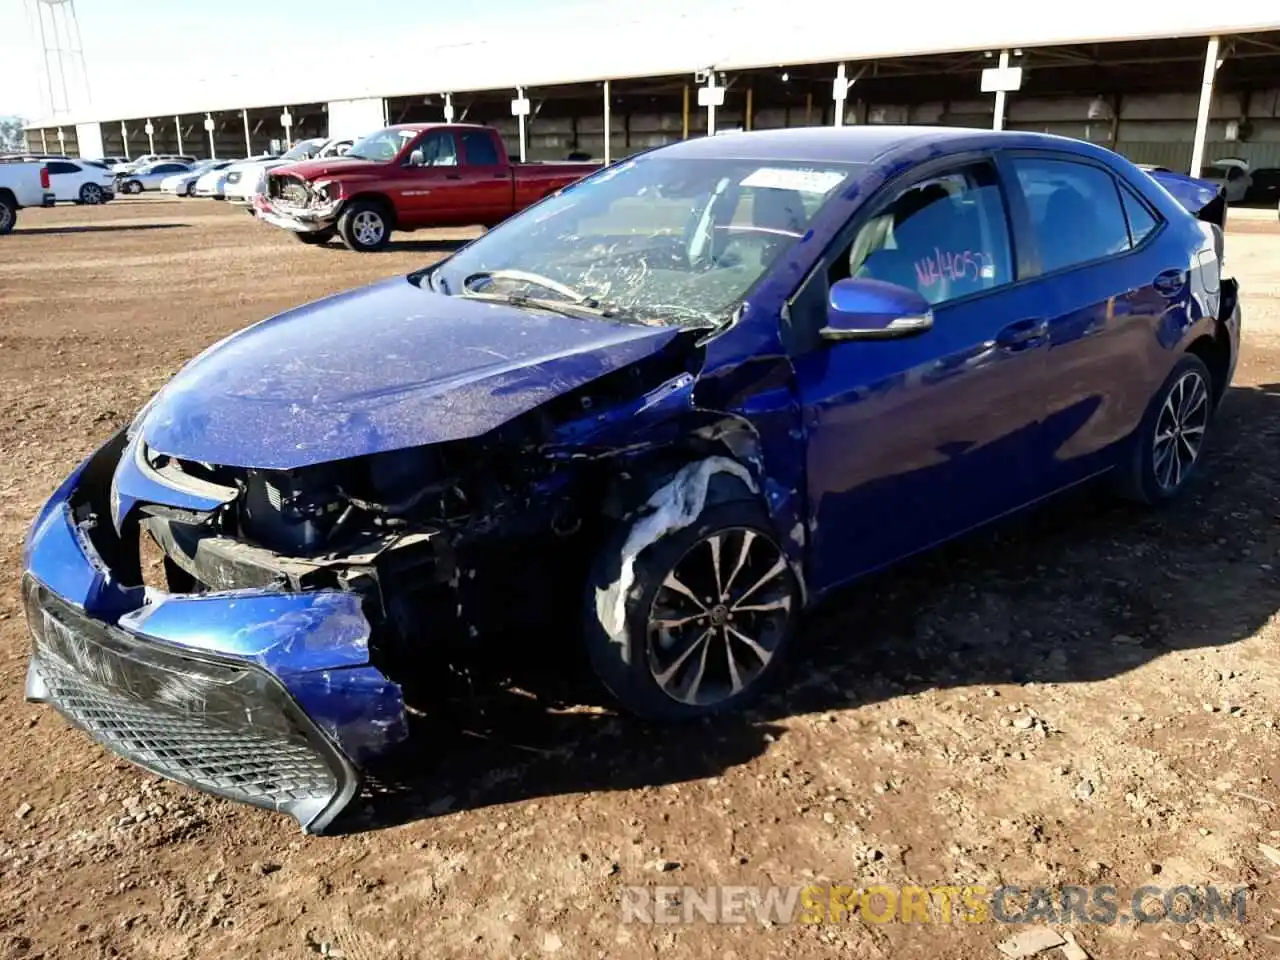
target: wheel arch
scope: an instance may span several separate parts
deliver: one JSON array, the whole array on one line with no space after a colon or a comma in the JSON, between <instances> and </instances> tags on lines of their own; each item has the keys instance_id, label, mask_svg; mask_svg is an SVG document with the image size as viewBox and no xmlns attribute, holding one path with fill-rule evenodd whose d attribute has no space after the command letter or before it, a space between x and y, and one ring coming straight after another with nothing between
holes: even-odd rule
<instances>
[{"instance_id":1,"label":"wheel arch","mask_svg":"<svg viewBox=\"0 0 1280 960\"><path fill-rule=\"evenodd\" d=\"M356 194L345 200L341 212L345 213L353 204L360 202L366 202L375 204L381 208L387 220L388 229L399 229L398 220L395 206L390 197L383 193L376 191L365 191Z\"/></svg>"},{"instance_id":2,"label":"wheel arch","mask_svg":"<svg viewBox=\"0 0 1280 960\"><path fill-rule=\"evenodd\" d=\"M1232 348L1229 335L1221 321L1215 321L1213 333L1204 333L1190 342L1186 347L1184 352L1194 355L1203 361L1208 369L1212 380L1213 397L1215 406L1220 402L1225 391L1231 366Z\"/></svg>"}]
</instances>

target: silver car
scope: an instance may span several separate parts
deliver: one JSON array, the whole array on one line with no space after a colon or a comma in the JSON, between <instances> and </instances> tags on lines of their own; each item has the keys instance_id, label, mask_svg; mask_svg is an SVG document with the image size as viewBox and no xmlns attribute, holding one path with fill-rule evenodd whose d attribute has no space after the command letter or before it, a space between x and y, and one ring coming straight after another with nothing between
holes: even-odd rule
<instances>
[{"instance_id":1,"label":"silver car","mask_svg":"<svg viewBox=\"0 0 1280 960\"><path fill-rule=\"evenodd\" d=\"M173 175L190 171L191 165L185 162L167 161L158 161L141 167L131 172L117 174L115 178L116 194L139 194L145 191L158 191L163 180Z\"/></svg>"}]
</instances>

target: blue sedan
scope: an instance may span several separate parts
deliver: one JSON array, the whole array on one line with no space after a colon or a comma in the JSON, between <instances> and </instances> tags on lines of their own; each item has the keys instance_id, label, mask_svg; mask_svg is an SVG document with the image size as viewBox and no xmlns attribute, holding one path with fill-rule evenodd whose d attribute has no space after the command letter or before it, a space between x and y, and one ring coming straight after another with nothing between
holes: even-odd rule
<instances>
[{"instance_id":1,"label":"blue sedan","mask_svg":"<svg viewBox=\"0 0 1280 960\"><path fill-rule=\"evenodd\" d=\"M512 642L557 656L556 638L578 637L600 680L628 712L675 721L738 707L765 688L785 660L805 608L859 577L1090 480L1149 505L1173 500L1193 481L1238 354L1238 285L1224 274L1221 192L1176 174L1164 184L1106 149L1053 136L950 129L863 127L758 132L685 141L614 164L548 198L431 267L303 306L238 332L199 355L57 489L26 538L24 596L33 642L26 693L142 767L221 795L287 812L311 832L325 829L354 795L366 765L409 740L408 708L432 709L423 682L476 655L495 659ZM144 540L164 553L159 575L139 561Z\"/></svg>"}]
</instances>

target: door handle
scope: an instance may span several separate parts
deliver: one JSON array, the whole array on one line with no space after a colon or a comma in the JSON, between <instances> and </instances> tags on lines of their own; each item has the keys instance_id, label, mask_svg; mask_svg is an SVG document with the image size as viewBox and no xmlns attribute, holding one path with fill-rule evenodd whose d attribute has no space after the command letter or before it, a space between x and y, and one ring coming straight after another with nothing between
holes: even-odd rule
<instances>
[{"instance_id":1,"label":"door handle","mask_svg":"<svg viewBox=\"0 0 1280 960\"><path fill-rule=\"evenodd\" d=\"M1175 297L1181 293L1186 283L1185 275L1183 271L1176 269L1171 269L1159 273L1151 284L1159 294L1167 298Z\"/></svg>"},{"instance_id":2,"label":"door handle","mask_svg":"<svg viewBox=\"0 0 1280 960\"><path fill-rule=\"evenodd\" d=\"M996 345L1007 350L1020 350L1033 346L1047 337L1049 330L1048 321L1042 318L1029 318L1009 324L998 333L996 339Z\"/></svg>"}]
</instances>

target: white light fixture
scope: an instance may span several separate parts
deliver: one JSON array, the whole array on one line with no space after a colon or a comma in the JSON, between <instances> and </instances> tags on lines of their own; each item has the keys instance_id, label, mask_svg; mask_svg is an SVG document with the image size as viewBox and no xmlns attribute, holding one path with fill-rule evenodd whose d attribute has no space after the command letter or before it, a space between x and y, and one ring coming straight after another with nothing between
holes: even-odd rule
<instances>
[{"instance_id":1,"label":"white light fixture","mask_svg":"<svg viewBox=\"0 0 1280 960\"><path fill-rule=\"evenodd\" d=\"M789 81L789 73L784 71L781 75L781 79L784 83Z\"/></svg>"}]
</instances>

